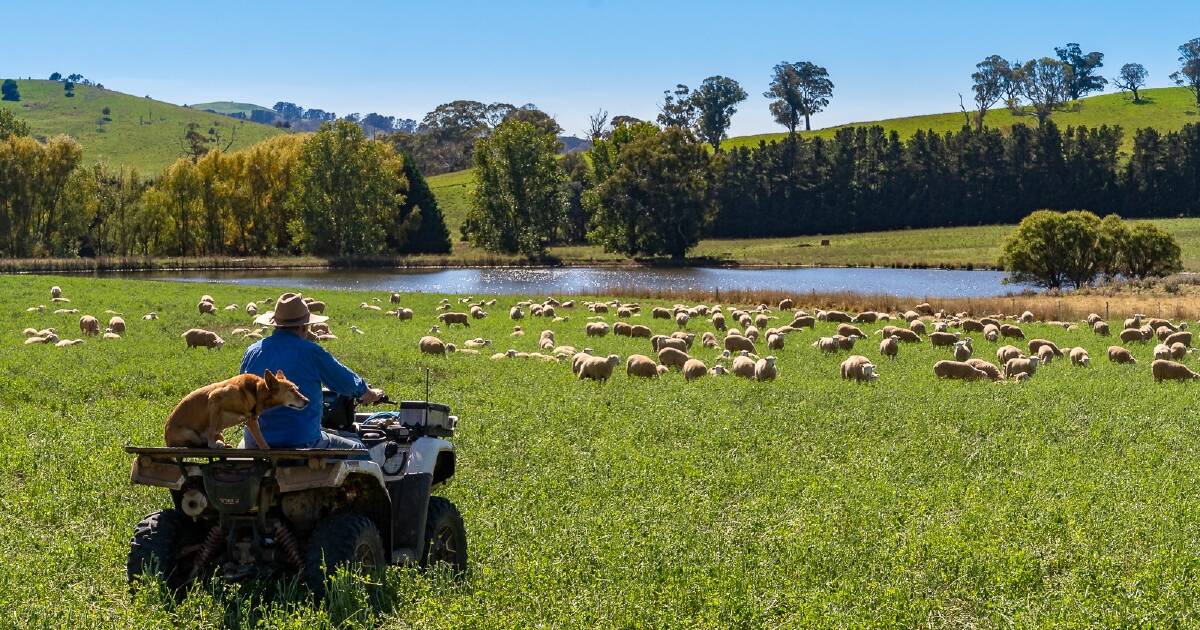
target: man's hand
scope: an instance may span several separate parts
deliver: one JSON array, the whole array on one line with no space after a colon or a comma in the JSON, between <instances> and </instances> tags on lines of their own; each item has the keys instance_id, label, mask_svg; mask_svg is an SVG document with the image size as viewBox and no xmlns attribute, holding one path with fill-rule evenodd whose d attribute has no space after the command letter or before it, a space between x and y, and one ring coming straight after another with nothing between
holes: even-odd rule
<instances>
[{"instance_id":1,"label":"man's hand","mask_svg":"<svg viewBox=\"0 0 1200 630\"><path fill-rule=\"evenodd\" d=\"M367 405L374 404L386 396L382 389L374 388L368 388L367 392L362 397L362 403Z\"/></svg>"}]
</instances>

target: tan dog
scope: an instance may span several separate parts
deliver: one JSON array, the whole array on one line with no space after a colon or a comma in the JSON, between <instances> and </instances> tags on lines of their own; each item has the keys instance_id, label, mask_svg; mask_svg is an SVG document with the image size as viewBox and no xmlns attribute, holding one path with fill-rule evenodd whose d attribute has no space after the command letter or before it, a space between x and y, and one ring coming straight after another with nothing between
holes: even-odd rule
<instances>
[{"instance_id":1,"label":"tan dog","mask_svg":"<svg viewBox=\"0 0 1200 630\"><path fill-rule=\"evenodd\" d=\"M261 433L258 418L264 410L283 405L296 409L303 409L309 402L294 383L286 379L282 370L273 373L267 369L261 377L251 374L244 374L200 388L185 396L172 412L166 424L165 442L168 447L203 447L216 448L224 446L222 431L244 422L260 449L270 448Z\"/></svg>"}]
</instances>

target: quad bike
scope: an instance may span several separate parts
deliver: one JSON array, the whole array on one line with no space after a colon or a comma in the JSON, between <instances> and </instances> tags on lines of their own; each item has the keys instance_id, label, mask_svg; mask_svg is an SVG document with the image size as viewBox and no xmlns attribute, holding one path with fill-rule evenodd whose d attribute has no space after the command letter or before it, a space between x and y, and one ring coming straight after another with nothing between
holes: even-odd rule
<instances>
[{"instance_id":1,"label":"quad bike","mask_svg":"<svg viewBox=\"0 0 1200 630\"><path fill-rule=\"evenodd\" d=\"M458 576L467 569L466 533L460 513L451 501L430 494L434 487L447 482L455 474L456 454L451 441L457 421L444 404L402 401L396 410L372 414L356 413L356 400L326 392L322 423L325 430L360 437L369 451L341 449L237 449L125 447L135 458L131 475L132 483L169 488L174 506L148 515L135 528L126 567L132 588L145 573L155 574L179 595L194 581L215 574L229 582L253 576L298 574L315 592L322 592L328 574L343 566L357 566L368 572L389 564L414 563L423 568L444 564Z\"/></svg>"}]
</instances>

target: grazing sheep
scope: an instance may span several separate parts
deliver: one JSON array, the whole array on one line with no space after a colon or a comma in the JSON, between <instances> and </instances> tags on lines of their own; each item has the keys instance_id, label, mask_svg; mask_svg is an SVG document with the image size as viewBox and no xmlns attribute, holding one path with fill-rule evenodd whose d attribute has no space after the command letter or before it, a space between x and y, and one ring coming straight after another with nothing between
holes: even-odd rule
<instances>
[{"instance_id":1,"label":"grazing sheep","mask_svg":"<svg viewBox=\"0 0 1200 630\"><path fill-rule=\"evenodd\" d=\"M323 314L326 308L326 303L322 301L316 300L309 301L306 299L307 304L311 313Z\"/></svg>"},{"instance_id":2,"label":"grazing sheep","mask_svg":"<svg viewBox=\"0 0 1200 630\"><path fill-rule=\"evenodd\" d=\"M688 324L690 319L689 315L685 312L681 312L675 315L675 321L677 326L681 329L686 328Z\"/></svg>"},{"instance_id":3,"label":"grazing sheep","mask_svg":"<svg viewBox=\"0 0 1200 630\"><path fill-rule=\"evenodd\" d=\"M57 298L62 297L62 292L59 286L56 285L51 287L51 298Z\"/></svg>"},{"instance_id":4,"label":"grazing sheep","mask_svg":"<svg viewBox=\"0 0 1200 630\"><path fill-rule=\"evenodd\" d=\"M517 355L517 351L514 349L510 349L503 353L496 353L491 356L491 360L504 360L513 358Z\"/></svg>"},{"instance_id":5,"label":"grazing sheep","mask_svg":"<svg viewBox=\"0 0 1200 630\"><path fill-rule=\"evenodd\" d=\"M784 336L779 334L769 334L767 337L767 348L774 350L782 350L784 347Z\"/></svg>"},{"instance_id":6,"label":"grazing sheep","mask_svg":"<svg viewBox=\"0 0 1200 630\"><path fill-rule=\"evenodd\" d=\"M984 379L988 378L987 373L978 369L967 363L955 361L942 360L935 363L933 367L934 374L940 379L954 379L971 381Z\"/></svg>"},{"instance_id":7,"label":"grazing sheep","mask_svg":"<svg viewBox=\"0 0 1200 630\"><path fill-rule=\"evenodd\" d=\"M54 346L62 348L65 347L69 347L85 343L83 339L65 339L56 342Z\"/></svg>"},{"instance_id":8,"label":"grazing sheep","mask_svg":"<svg viewBox=\"0 0 1200 630\"><path fill-rule=\"evenodd\" d=\"M752 352L756 350L754 343L750 339L740 335L731 334L725 337L724 342L724 348L731 352L745 351Z\"/></svg>"},{"instance_id":9,"label":"grazing sheep","mask_svg":"<svg viewBox=\"0 0 1200 630\"><path fill-rule=\"evenodd\" d=\"M1025 310L1018 319L1021 323L1031 323L1035 321L1035 316L1031 311Z\"/></svg>"},{"instance_id":10,"label":"grazing sheep","mask_svg":"<svg viewBox=\"0 0 1200 630\"><path fill-rule=\"evenodd\" d=\"M48 337L38 335L40 336L32 336L25 339L24 344L26 345L41 344L54 343L59 340L55 337Z\"/></svg>"},{"instance_id":11,"label":"grazing sheep","mask_svg":"<svg viewBox=\"0 0 1200 630\"><path fill-rule=\"evenodd\" d=\"M1142 329L1136 328L1128 328L1121 331L1119 337L1122 342L1130 343L1135 342L1145 342L1148 338L1145 334Z\"/></svg>"},{"instance_id":12,"label":"grazing sheep","mask_svg":"<svg viewBox=\"0 0 1200 630\"><path fill-rule=\"evenodd\" d=\"M859 355L852 355L840 364L840 372L842 380L853 380L857 382L871 382L878 378L878 374L875 373L875 367L867 357Z\"/></svg>"},{"instance_id":13,"label":"grazing sheep","mask_svg":"<svg viewBox=\"0 0 1200 630\"><path fill-rule=\"evenodd\" d=\"M797 315L789 325L789 327L798 329L807 327L808 328L815 328L815 323L816 321L814 317L805 315Z\"/></svg>"},{"instance_id":14,"label":"grazing sheep","mask_svg":"<svg viewBox=\"0 0 1200 630\"><path fill-rule=\"evenodd\" d=\"M672 347L663 347L657 351L659 363L670 368L678 368L682 369L683 365L691 358L685 351Z\"/></svg>"},{"instance_id":15,"label":"grazing sheep","mask_svg":"<svg viewBox=\"0 0 1200 630\"><path fill-rule=\"evenodd\" d=\"M491 339L476 338L465 341L463 345L466 348L472 348L476 349L493 345Z\"/></svg>"},{"instance_id":16,"label":"grazing sheep","mask_svg":"<svg viewBox=\"0 0 1200 630\"><path fill-rule=\"evenodd\" d=\"M1110 336L1110 329L1108 323L1103 321L1097 321L1092 324L1092 329L1095 334L1102 336Z\"/></svg>"},{"instance_id":17,"label":"grazing sheep","mask_svg":"<svg viewBox=\"0 0 1200 630\"><path fill-rule=\"evenodd\" d=\"M390 304L399 304L401 301L401 294L394 292L390 294Z\"/></svg>"},{"instance_id":18,"label":"grazing sheep","mask_svg":"<svg viewBox=\"0 0 1200 630\"><path fill-rule=\"evenodd\" d=\"M331 334L331 330L328 323L323 322L320 322L309 325L309 331L315 335Z\"/></svg>"},{"instance_id":19,"label":"grazing sheep","mask_svg":"<svg viewBox=\"0 0 1200 630\"><path fill-rule=\"evenodd\" d=\"M1033 376L1036 372L1038 365L1040 361L1039 357L1031 357L1027 358L1017 358L1009 359L1005 364L1004 373L1006 378L1012 378L1019 374L1024 373Z\"/></svg>"},{"instance_id":20,"label":"grazing sheep","mask_svg":"<svg viewBox=\"0 0 1200 630\"><path fill-rule=\"evenodd\" d=\"M927 316L934 316L934 311L932 307L929 303L922 303L915 306L912 310L920 315Z\"/></svg>"},{"instance_id":21,"label":"grazing sheep","mask_svg":"<svg viewBox=\"0 0 1200 630\"><path fill-rule=\"evenodd\" d=\"M80 318L79 323L79 327L82 333L89 336L96 336L100 334L100 329L99 322L94 316L86 315Z\"/></svg>"},{"instance_id":22,"label":"grazing sheep","mask_svg":"<svg viewBox=\"0 0 1200 630\"><path fill-rule=\"evenodd\" d=\"M1035 354L1039 360L1040 364L1045 365L1051 364L1056 355L1053 351L1050 346L1043 345L1038 348Z\"/></svg>"},{"instance_id":23,"label":"grazing sheep","mask_svg":"<svg viewBox=\"0 0 1200 630\"><path fill-rule=\"evenodd\" d=\"M513 332L511 334L512 337L524 337L524 332L521 326L514 326Z\"/></svg>"},{"instance_id":24,"label":"grazing sheep","mask_svg":"<svg viewBox=\"0 0 1200 630\"><path fill-rule=\"evenodd\" d=\"M821 337L812 344L813 347L818 348L820 352L833 354L838 352L840 347L838 340L832 337Z\"/></svg>"},{"instance_id":25,"label":"grazing sheep","mask_svg":"<svg viewBox=\"0 0 1200 630\"><path fill-rule=\"evenodd\" d=\"M659 376L658 369L658 365L650 358L644 355L635 354L628 357L626 363L626 371L628 376L648 378L656 378Z\"/></svg>"},{"instance_id":26,"label":"grazing sheep","mask_svg":"<svg viewBox=\"0 0 1200 630\"><path fill-rule=\"evenodd\" d=\"M1044 339L1033 339L1028 341L1027 345L1031 354L1038 353L1041 347L1049 347L1055 356L1062 357L1063 353L1055 343Z\"/></svg>"},{"instance_id":27,"label":"grazing sheep","mask_svg":"<svg viewBox=\"0 0 1200 630\"><path fill-rule=\"evenodd\" d=\"M617 309L617 316L621 318L630 318L634 316L634 313L632 309L628 307L622 306ZM550 312L553 314L553 311Z\"/></svg>"},{"instance_id":28,"label":"grazing sheep","mask_svg":"<svg viewBox=\"0 0 1200 630\"><path fill-rule=\"evenodd\" d=\"M1185 331L1179 331L1173 333L1165 338L1162 342L1168 345L1172 345L1176 343L1181 343L1187 347L1191 347L1193 339L1191 332Z\"/></svg>"},{"instance_id":29,"label":"grazing sheep","mask_svg":"<svg viewBox=\"0 0 1200 630\"><path fill-rule=\"evenodd\" d=\"M517 306L512 306L509 311L509 315L510 319L515 320L519 320L523 319L525 315L523 310Z\"/></svg>"},{"instance_id":30,"label":"grazing sheep","mask_svg":"<svg viewBox=\"0 0 1200 630\"><path fill-rule=\"evenodd\" d=\"M784 298L779 302L778 307L779 311L791 310L794 306L794 301L789 298Z\"/></svg>"},{"instance_id":31,"label":"grazing sheep","mask_svg":"<svg viewBox=\"0 0 1200 630\"><path fill-rule=\"evenodd\" d=\"M872 311L865 311L858 314L852 318L852 323L864 323L871 324L876 323L879 319L879 314Z\"/></svg>"},{"instance_id":32,"label":"grazing sheep","mask_svg":"<svg viewBox=\"0 0 1200 630\"><path fill-rule=\"evenodd\" d=\"M606 336L609 332L609 324L602 322L594 322L586 324L585 329L586 335L590 337L601 337Z\"/></svg>"},{"instance_id":33,"label":"grazing sheep","mask_svg":"<svg viewBox=\"0 0 1200 630\"><path fill-rule=\"evenodd\" d=\"M1104 320L1101 316L1095 313L1090 313L1085 320L1090 326L1094 326L1098 322Z\"/></svg>"},{"instance_id":34,"label":"grazing sheep","mask_svg":"<svg viewBox=\"0 0 1200 630\"><path fill-rule=\"evenodd\" d=\"M441 314L437 318L438 320L446 324L448 327L453 324L460 324L466 327L470 327L469 318L470 317L467 313L457 312L446 312Z\"/></svg>"},{"instance_id":35,"label":"grazing sheep","mask_svg":"<svg viewBox=\"0 0 1200 630\"><path fill-rule=\"evenodd\" d=\"M1165 327L1174 332L1178 328L1168 320L1160 318L1151 318L1143 322L1156 332L1160 328Z\"/></svg>"},{"instance_id":36,"label":"grazing sheep","mask_svg":"<svg viewBox=\"0 0 1200 630\"><path fill-rule=\"evenodd\" d=\"M625 322L618 321L613 324L612 331L614 335L632 337L632 326Z\"/></svg>"},{"instance_id":37,"label":"grazing sheep","mask_svg":"<svg viewBox=\"0 0 1200 630\"><path fill-rule=\"evenodd\" d=\"M606 304L599 303L595 303L590 306L590 310L594 313L600 314L601 313L608 313L609 310Z\"/></svg>"},{"instance_id":38,"label":"grazing sheep","mask_svg":"<svg viewBox=\"0 0 1200 630\"><path fill-rule=\"evenodd\" d=\"M547 318L556 318L556 311L554 307L546 305L542 307L541 312L541 316ZM486 312L484 315L486 316Z\"/></svg>"},{"instance_id":39,"label":"grazing sheep","mask_svg":"<svg viewBox=\"0 0 1200 630\"><path fill-rule=\"evenodd\" d=\"M113 316L108 323L108 330L114 333L123 334L126 332L126 324L122 317L117 316Z\"/></svg>"},{"instance_id":40,"label":"grazing sheep","mask_svg":"<svg viewBox=\"0 0 1200 630\"><path fill-rule=\"evenodd\" d=\"M1002 375L1000 369L995 365L982 359L972 358L964 362L985 373L990 380L997 381L1002 380Z\"/></svg>"},{"instance_id":41,"label":"grazing sheep","mask_svg":"<svg viewBox=\"0 0 1200 630\"><path fill-rule=\"evenodd\" d=\"M1130 351L1120 346L1110 346L1107 350L1107 355L1110 362L1121 364L1136 364L1136 360Z\"/></svg>"},{"instance_id":42,"label":"grazing sheep","mask_svg":"<svg viewBox=\"0 0 1200 630\"><path fill-rule=\"evenodd\" d=\"M1002 324L1000 327L1000 332L1001 336L1008 338L1025 339L1025 336L1021 328L1017 326L1008 324Z\"/></svg>"},{"instance_id":43,"label":"grazing sheep","mask_svg":"<svg viewBox=\"0 0 1200 630\"><path fill-rule=\"evenodd\" d=\"M1071 349L1069 356L1073 366L1087 367L1090 366L1090 358L1085 348L1081 347L1076 347Z\"/></svg>"},{"instance_id":44,"label":"grazing sheep","mask_svg":"<svg viewBox=\"0 0 1200 630\"><path fill-rule=\"evenodd\" d=\"M446 357L448 351L448 347L446 343L440 339L434 336L422 336L418 342L418 346L421 353Z\"/></svg>"},{"instance_id":45,"label":"grazing sheep","mask_svg":"<svg viewBox=\"0 0 1200 630\"><path fill-rule=\"evenodd\" d=\"M866 337L865 333L863 333L861 329L849 324L840 324L836 330L836 334L844 336L849 336L854 335L860 338Z\"/></svg>"},{"instance_id":46,"label":"grazing sheep","mask_svg":"<svg viewBox=\"0 0 1200 630\"><path fill-rule=\"evenodd\" d=\"M577 376L578 379L606 380L611 377L613 369L619 364L620 360L617 354L612 354L605 357L600 357L588 356L580 361Z\"/></svg>"},{"instance_id":47,"label":"grazing sheep","mask_svg":"<svg viewBox=\"0 0 1200 630\"><path fill-rule=\"evenodd\" d=\"M834 335L833 338L837 343L841 350L852 350L858 337L857 335L851 335L847 336L841 335Z\"/></svg>"},{"instance_id":48,"label":"grazing sheep","mask_svg":"<svg viewBox=\"0 0 1200 630\"><path fill-rule=\"evenodd\" d=\"M706 331L702 337L702 345L707 348L716 349L720 347L720 345L716 337L713 333Z\"/></svg>"},{"instance_id":49,"label":"grazing sheep","mask_svg":"<svg viewBox=\"0 0 1200 630\"><path fill-rule=\"evenodd\" d=\"M850 323L853 318L847 313L840 311L831 310L824 313L824 321L839 323Z\"/></svg>"},{"instance_id":50,"label":"grazing sheep","mask_svg":"<svg viewBox=\"0 0 1200 630\"><path fill-rule=\"evenodd\" d=\"M986 340L993 343L997 341L1000 335L999 327L992 324L988 324L984 326L983 335Z\"/></svg>"},{"instance_id":51,"label":"grazing sheep","mask_svg":"<svg viewBox=\"0 0 1200 630\"><path fill-rule=\"evenodd\" d=\"M218 312L215 306L212 302L200 301L197 306L199 314L205 314L214 315Z\"/></svg>"},{"instance_id":52,"label":"grazing sheep","mask_svg":"<svg viewBox=\"0 0 1200 630\"><path fill-rule=\"evenodd\" d=\"M1155 346L1153 350L1153 355L1154 359L1171 360L1172 356L1171 350L1169 346L1160 343Z\"/></svg>"},{"instance_id":53,"label":"grazing sheep","mask_svg":"<svg viewBox=\"0 0 1200 630\"><path fill-rule=\"evenodd\" d=\"M222 339L214 332L202 329L193 328L186 331L181 335L185 340L188 348L190 349L198 347L215 348L219 348L224 344L224 340Z\"/></svg>"},{"instance_id":54,"label":"grazing sheep","mask_svg":"<svg viewBox=\"0 0 1200 630\"><path fill-rule=\"evenodd\" d=\"M708 368L703 362L697 359L689 358L684 364L681 370L686 381L691 381L702 377L708 374Z\"/></svg>"},{"instance_id":55,"label":"grazing sheep","mask_svg":"<svg viewBox=\"0 0 1200 630\"><path fill-rule=\"evenodd\" d=\"M964 332L984 332L985 325L981 321L970 319L963 319L960 323Z\"/></svg>"},{"instance_id":56,"label":"grazing sheep","mask_svg":"<svg viewBox=\"0 0 1200 630\"><path fill-rule=\"evenodd\" d=\"M225 312L226 311L234 311L239 310L239 306L235 303L236 304L231 304L224 307Z\"/></svg>"},{"instance_id":57,"label":"grazing sheep","mask_svg":"<svg viewBox=\"0 0 1200 630\"><path fill-rule=\"evenodd\" d=\"M711 322L715 329L722 331L726 330L726 320L723 314L719 312L715 312L711 317Z\"/></svg>"},{"instance_id":58,"label":"grazing sheep","mask_svg":"<svg viewBox=\"0 0 1200 630\"><path fill-rule=\"evenodd\" d=\"M1200 379L1200 375L1182 364L1174 361L1158 359L1151 362L1151 369L1153 377L1156 382L1161 382L1164 380L1195 380Z\"/></svg>"},{"instance_id":59,"label":"grazing sheep","mask_svg":"<svg viewBox=\"0 0 1200 630\"><path fill-rule=\"evenodd\" d=\"M902 343L920 343L922 339L920 335L917 331L893 326L885 326L880 332L884 337L897 336Z\"/></svg>"},{"instance_id":60,"label":"grazing sheep","mask_svg":"<svg viewBox=\"0 0 1200 630\"><path fill-rule=\"evenodd\" d=\"M629 332L629 336L633 338L651 338L653 333L651 329L647 326L641 325L632 325Z\"/></svg>"},{"instance_id":61,"label":"grazing sheep","mask_svg":"<svg viewBox=\"0 0 1200 630\"><path fill-rule=\"evenodd\" d=\"M1172 360L1179 361L1183 359L1188 354L1188 347L1182 343L1177 342L1170 345L1171 356Z\"/></svg>"},{"instance_id":62,"label":"grazing sheep","mask_svg":"<svg viewBox=\"0 0 1200 630\"><path fill-rule=\"evenodd\" d=\"M899 344L899 337L896 335L890 335L881 341L879 348L880 355L887 357L894 361L898 354Z\"/></svg>"},{"instance_id":63,"label":"grazing sheep","mask_svg":"<svg viewBox=\"0 0 1200 630\"><path fill-rule=\"evenodd\" d=\"M953 352L955 359L960 362L965 362L970 359L973 353L971 346L967 341L959 341L953 345Z\"/></svg>"},{"instance_id":64,"label":"grazing sheep","mask_svg":"<svg viewBox=\"0 0 1200 630\"><path fill-rule=\"evenodd\" d=\"M652 319L665 319L669 320L673 318L672 312L668 309L661 307L654 307L652 310Z\"/></svg>"},{"instance_id":65,"label":"grazing sheep","mask_svg":"<svg viewBox=\"0 0 1200 630\"><path fill-rule=\"evenodd\" d=\"M762 382L773 381L777 377L778 371L776 365L776 357L772 356L767 356L755 362L754 375L755 381Z\"/></svg>"},{"instance_id":66,"label":"grazing sheep","mask_svg":"<svg viewBox=\"0 0 1200 630\"><path fill-rule=\"evenodd\" d=\"M961 337L960 333L934 332L928 336L932 346L939 347L949 347L954 345L959 341Z\"/></svg>"},{"instance_id":67,"label":"grazing sheep","mask_svg":"<svg viewBox=\"0 0 1200 630\"><path fill-rule=\"evenodd\" d=\"M755 361L745 356L738 356L733 359L730 370L735 376L750 379L754 379L755 365Z\"/></svg>"},{"instance_id":68,"label":"grazing sheep","mask_svg":"<svg viewBox=\"0 0 1200 630\"><path fill-rule=\"evenodd\" d=\"M487 312L477 305L470 306L469 313L470 317L477 320L487 318Z\"/></svg>"}]
</instances>

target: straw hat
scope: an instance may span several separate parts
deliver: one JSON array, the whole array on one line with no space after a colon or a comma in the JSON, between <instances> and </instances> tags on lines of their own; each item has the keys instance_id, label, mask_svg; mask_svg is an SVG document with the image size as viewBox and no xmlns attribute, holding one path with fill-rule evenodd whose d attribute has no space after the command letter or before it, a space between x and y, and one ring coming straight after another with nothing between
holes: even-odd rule
<instances>
[{"instance_id":1,"label":"straw hat","mask_svg":"<svg viewBox=\"0 0 1200 630\"><path fill-rule=\"evenodd\" d=\"M327 320L327 316L311 314L308 306L303 300L303 296L298 293L283 293L277 301L275 310L263 313L255 318L254 323L258 325L282 327L297 326L323 322Z\"/></svg>"}]
</instances>

